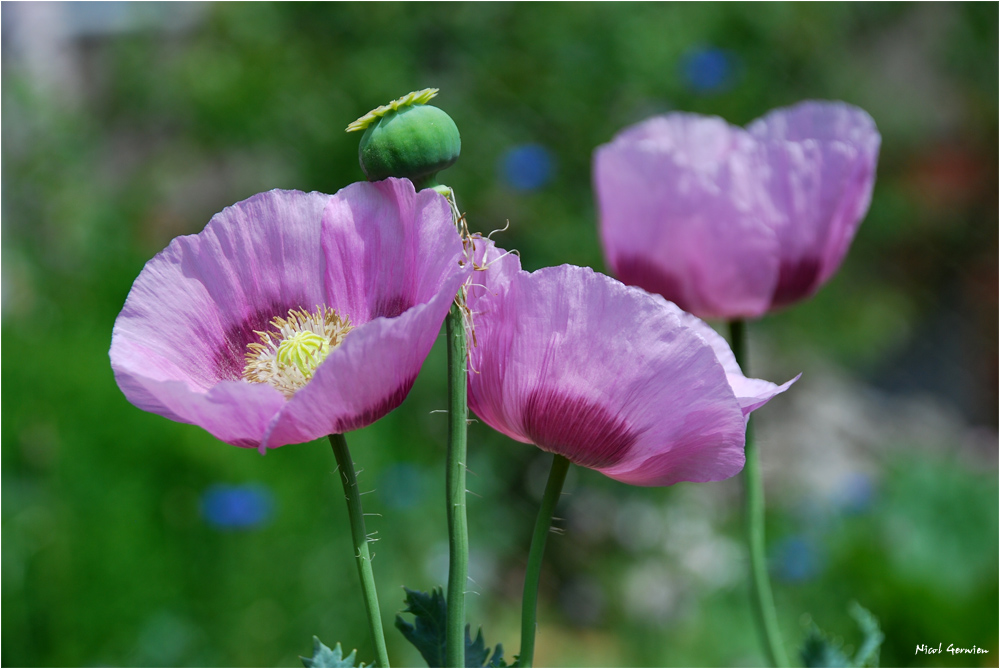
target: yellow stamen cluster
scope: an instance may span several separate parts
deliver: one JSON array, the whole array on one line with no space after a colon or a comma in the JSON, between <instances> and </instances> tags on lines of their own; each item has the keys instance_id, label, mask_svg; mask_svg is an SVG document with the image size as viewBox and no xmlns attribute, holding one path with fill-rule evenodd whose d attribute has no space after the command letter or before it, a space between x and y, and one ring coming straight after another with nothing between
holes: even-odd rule
<instances>
[{"instance_id":1,"label":"yellow stamen cluster","mask_svg":"<svg viewBox=\"0 0 1000 669\"><path fill-rule=\"evenodd\" d=\"M284 340L279 346L276 353L276 360L279 365L294 365L307 379L312 377L314 370L325 358L329 351L329 342L324 336L308 331L298 332L288 339Z\"/></svg>"},{"instance_id":2,"label":"yellow stamen cluster","mask_svg":"<svg viewBox=\"0 0 1000 669\"><path fill-rule=\"evenodd\" d=\"M246 362L242 379L254 383L269 383L289 398L311 380L315 371L333 349L340 345L352 328L349 318L341 318L335 310L319 306L314 313L293 309L289 311L287 318L275 317L270 324L278 331L255 331L262 341L250 343L247 347Z\"/></svg>"},{"instance_id":3,"label":"yellow stamen cluster","mask_svg":"<svg viewBox=\"0 0 1000 669\"><path fill-rule=\"evenodd\" d=\"M414 105L425 104L435 97L440 90L436 88L429 88L418 91L411 92L385 105L380 106L366 114L350 124L346 129L346 132L351 132L363 130L373 123L377 119L392 111L397 111L399 108Z\"/></svg>"}]
</instances>

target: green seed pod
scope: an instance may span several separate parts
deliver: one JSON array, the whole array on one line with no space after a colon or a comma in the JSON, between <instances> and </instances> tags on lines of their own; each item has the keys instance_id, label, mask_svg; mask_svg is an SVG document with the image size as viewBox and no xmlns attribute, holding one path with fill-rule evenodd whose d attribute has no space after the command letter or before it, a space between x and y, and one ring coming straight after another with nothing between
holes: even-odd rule
<instances>
[{"instance_id":1,"label":"green seed pod","mask_svg":"<svg viewBox=\"0 0 1000 669\"><path fill-rule=\"evenodd\" d=\"M359 158L362 169L370 182L391 177L409 178L417 189L436 185L436 174L453 164L459 157L461 146L460 134L454 122L446 112L424 103L436 95L437 89L426 89L405 96L371 112L349 126L348 131L366 129L359 146Z\"/></svg>"}]
</instances>

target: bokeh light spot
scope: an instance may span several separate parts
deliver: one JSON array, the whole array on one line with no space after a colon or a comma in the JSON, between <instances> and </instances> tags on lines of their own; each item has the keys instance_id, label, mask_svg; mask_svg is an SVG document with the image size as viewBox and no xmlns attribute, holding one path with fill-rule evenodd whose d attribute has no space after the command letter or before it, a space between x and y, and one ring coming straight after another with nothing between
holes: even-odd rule
<instances>
[{"instance_id":1,"label":"bokeh light spot","mask_svg":"<svg viewBox=\"0 0 1000 669\"><path fill-rule=\"evenodd\" d=\"M271 491L259 484L235 485L216 484L208 488L202 496L202 514L208 524L221 529L249 529L265 525L271 519L274 503Z\"/></svg>"},{"instance_id":2,"label":"bokeh light spot","mask_svg":"<svg viewBox=\"0 0 1000 669\"><path fill-rule=\"evenodd\" d=\"M731 88L735 80L735 56L729 51L713 47L700 46L689 50L682 56L680 63L681 76L689 89L696 93L719 93Z\"/></svg>"},{"instance_id":3,"label":"bokeh light spot","mask_svg":"<svg viewBox=\"0 0 1000 669\"><path fill-rule=\"evenodd\" d=\"M774 563L778 577L787 582L800 582L809 580L818 575L821 565L820 557L813 541L801 536L793 536L785 539L777 547Z\"/></svg>"},{"instance_id":4,"label":"bokeh light spot","mask_svg":"<svg viewBox=\"0 0 1000 669\"><path fill-rule=\"evenodd\" d=\"M539 189L547 185L552 179L554 172L554 160L550 151L545 147L539 144L525 144L510 148L501 156L500 169L503 181L512 188L522 191L530 191Z\"/></svg>"},{"instance_id":5,"label":"bokeh light spot","mask_svg":"<svg viewBox=\"0 0 1000 669\"><path fill-rule=\"evenodd\" d=\"M389 466L380 475L376 488L385 504L391 508L398 509L412 508L419 505L425 497L425 474L411 463L401 462Z\"/></svg>"}]
</instances>

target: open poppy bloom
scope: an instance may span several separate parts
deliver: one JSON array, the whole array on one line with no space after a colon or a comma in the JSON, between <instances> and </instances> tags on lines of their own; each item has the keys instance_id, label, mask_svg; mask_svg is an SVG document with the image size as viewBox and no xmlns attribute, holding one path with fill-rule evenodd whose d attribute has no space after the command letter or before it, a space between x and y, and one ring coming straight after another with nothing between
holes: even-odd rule
<instances>
[{"instance_id":1,"label":"open poppy bloom","mask_svg":"<svg viewBox=\"0 0 1000 669\"><path fill-rule=\"evenodd\" d=\"M720 118L678 113L653 118L629 128L595 151L593 180L598 202L601 238L607 262L619 280L661 295L701 318L752 318L813 295L837 270L870 204L881 138L869 114L845 103L809 101L773 111L743 129L730 125Z\"/></svg>"},{"instance_id":2,"label":"open poppy bloom","mask_svg":"<svg viewBox=\"0 0 1000 669\"><path fill-rule=\"evenodd\" d=\"M647 486L669 485L682 481L713 481L731 477L743 468L746 423L749 413L789 387L743 376L726 341L706 324L663 299L587 269L568 265L523 272L515 255L505 255L487 240L476 240L476 266L486 271L477 272L467 298L474 326L475 345L470 347L469 406L485 423L516 440L532 444L625 483Z\"/></svg>"},{"instance_id":3,"label":"open poppy bloom","mask_svg":"<svg viewBox=\"0 0 1000 669\"><path fill-rule=\"evenodd\" d=\"M110 355L118 386L134 405L177 421L199 425L224 442L243 447L272 448L365 427L398 406L409 391L458 289L471 273L446 199L429 189L417 193L408 180L390 179L382 182L353 184L333 195L276 190L259 194L217 213L201 233L177 238L146 265L135 282L114 327Z\"/></svg>"}]
</instances>

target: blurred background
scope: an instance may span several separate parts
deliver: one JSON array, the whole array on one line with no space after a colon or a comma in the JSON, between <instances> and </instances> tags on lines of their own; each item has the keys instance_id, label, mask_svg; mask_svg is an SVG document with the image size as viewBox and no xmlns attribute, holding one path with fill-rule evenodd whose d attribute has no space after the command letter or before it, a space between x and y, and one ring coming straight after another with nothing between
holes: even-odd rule
<instances>
[{"instance_id":1,"label":"blurred background","mask_svg":"<svg viewBox=\"0 0 1000 669\"><path fill-rule=\"evenodd\" d=\"M855 648L861 635L846 611L855 600L878 616L886 636L883 665L998 665L998 156L998 9L996 4L309 4L3 3L2 9L2 337L9 344L2 365L2 661L4 666L298 666L314 634L372 661L342 495L327 441L290 446L260 456L130 406L114 383L107 355L114 320L143 264L177 235L196 233L222 208L271 187L334 192L363 177L356 160L358 136L343 131L355 117L409 91L432 86L462 132L463 158L444 174L476 231L509 227L499 245L518 249L526 269L570 262L603 270L590 179L591 152L627 125L671 109L717 114L738 125L804 98L841 99L865 108L879 125L883 143L872 207L840 272L814 299L751 325L752 375L781 382L802 371L800 383L755 415L767 480L769 557L784 640L794 655L812 621ZM569 666L759 665L764 663L751 615L738 480L640 490L573 467L543 571L536 663ZM377 537L375 567L391 656L398 666L422 664L390 622L402 605L402 585L423 590L444 583L447 566L443 465L445 434L444 350L439 340L407 401L387 418L349 437ZM528 541L549 457L476 423L470 429L472 578L469 621L511 656L518 651L519 600ZM914 655L916 644L987 648L976 656Z\"/></svg>"}]
</instances>

